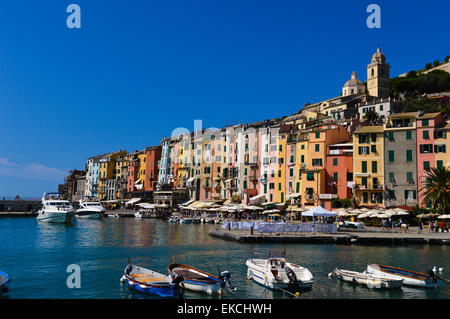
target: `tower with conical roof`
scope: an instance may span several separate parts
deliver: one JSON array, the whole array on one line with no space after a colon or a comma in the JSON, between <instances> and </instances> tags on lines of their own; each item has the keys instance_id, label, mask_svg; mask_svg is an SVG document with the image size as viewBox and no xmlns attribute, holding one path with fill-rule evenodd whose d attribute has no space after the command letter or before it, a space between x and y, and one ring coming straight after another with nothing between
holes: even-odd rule
<instances>
[{"instance_id":1,"label":"tower with conical roof","mask_svg":"<svg viewBox=\"0 0 450 319\"><path fill-rule=\"evenodd\" d=\"M367 85L368 95L383 98L389 97L390 90L389 73L390 66L385 62L385 58L384 54L380 50L380 48L377 48L377 52L373 54L371 62L367 67Z\"/></svg>"}]
</instances>

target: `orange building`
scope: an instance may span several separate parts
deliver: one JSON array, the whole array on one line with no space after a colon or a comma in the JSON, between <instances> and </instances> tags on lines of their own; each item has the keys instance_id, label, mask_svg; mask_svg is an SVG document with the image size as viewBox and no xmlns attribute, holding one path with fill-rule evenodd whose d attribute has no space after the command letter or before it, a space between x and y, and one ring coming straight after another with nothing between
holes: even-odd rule
<instances>
[{"instance_id":1,"label":"orange building","mask_svg":"<svg viewBox=\"0 0 450 319\"><path fill-rule=\"evenodd\" d=\"M162 149L161 145L146 148L145 179L144 186L146 191L154 191L156 188L159 172L159 166L158 164L161 158L161 153Z\"/></svg>"},{"instance_id":2,"label":"orange building","mask_svg":"<svg viewBox=\"0 0 450 319\"><path fill-rule=\"evenodd\" d=\"M325 204L326 209L331 210L332 206L332 199L336 198L341 199L351 199L353 195L351 186L349 183L353 183L353 145L352 141L347 143L331 144L328 147L325 169L326 171L325 175L326 183L326 193L320 195Z\"/></svg>"}]
</instances>

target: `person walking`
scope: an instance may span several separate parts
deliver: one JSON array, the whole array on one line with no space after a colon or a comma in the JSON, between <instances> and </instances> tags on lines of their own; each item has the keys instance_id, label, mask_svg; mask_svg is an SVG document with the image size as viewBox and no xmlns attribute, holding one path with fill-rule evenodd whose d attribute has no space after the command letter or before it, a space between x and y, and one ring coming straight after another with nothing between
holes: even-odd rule
<instances>
[{"instance_id":1,"label":"person walking","mask_svg":"<svg viewBox=\"0 0 450 319\"><path fill-rule=\"evenodd\" d=\"M421 234L423 229L423 224L422 220L419 220L418 227L418 233Z\"/></svg>"}]
</instances>

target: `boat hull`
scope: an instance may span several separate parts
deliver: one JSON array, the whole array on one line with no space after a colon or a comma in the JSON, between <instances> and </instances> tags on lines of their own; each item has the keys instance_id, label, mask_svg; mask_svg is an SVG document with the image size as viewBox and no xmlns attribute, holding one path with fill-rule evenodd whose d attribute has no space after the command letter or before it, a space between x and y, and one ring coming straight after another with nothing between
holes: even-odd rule
<instances>
[{"instance_id":1,"label":"boat hull","mask_svg":"<svg viewBox=\"0 0 450 319\"><path fill-rule=\"evenodd\" d=\"M252 279L257 283L267 287L271 289L288 289L292 284L287 280L277 280L268 276L265 268L257 265L250 260L247 260L246 265L248 268L247 273L247 277L249 280ZM310 289L314 282L313 278L310 280L298 280L297 284L300 289Z\"/></svg>"},{"instance_id":2,"label":"boat hull","mask_svg":"<svg viewBox=\"0 0 450 319\"><path fill-rule=\"evenodd\" d=\"M9 284L9 276L5 273L1 271L0 272L0 295L8 292L9 290L8 286Z\"/></svg>"},{"instance_id":3,"label":"boat hull","mask_svg":"<svg viewBox=\"0 0 450 319\"><path fill-rule=\"evenodd\" d=\"M65 212L57 211L46 211L44 212L39 212L37 217L36 218L38 221L54 223L71 223L75 215L74 211Z\"/></svg>"},{"instance_id":4,"label":"boat hull","mask_svg":"<svg viewBox=\"0 0 450 319\"><path fill-rule=\"evenodd\" d=\"M197 292L203 292L203 293L219 295L222 293L221 282L219 278L200 270L193 267L181 264L174 263L168 266L168 272L173 279L177 275L183 275L183 281L179 284L182 288Z\"/></svg>"},{"instance_id":5,"label":"boat hull","mask_svg":"<svg viewBox=\"0 0 450 319\"><path fill-rule=\"evenodd\" d=\"M144 294L153 295L161 297L176 297L177 295L177 291L176 287L169 284L165 285L153 285L143 284L135 281L130 278L125 276L126 278L125 280L129 287L134 290Z\"/></svg>"},{"instance_id":6,"label":"boat hull","mask_svg":"<svg viewBox=\"0 0 450 319\"><path fill-rule=\"evenodd\" d=\"M397 280L380 277L372 274L354 272L335 268L332 273L332 277L342 281L365 286L369 288L375 288L394 289L401 288L403 280Z\"/></svg>"},{"instance_id":7,"label":"boat hull","mask_svg":"<svg viewBox=\"0 0 450 319\"><path fill-rule=\"evenodd\" d=\"M103 214L103 212L96 210L78 210L76 214L77 218L90 219L101 219Z\"/></svg>"},{"instance_id":8,"label":"boat hull","mask_svg":"<svg viewBox=\"0 0 450 319\"><path fill-rule=\"evenodd\" d=\"M205 294L213 295L211 294L219 295L222 293L221 288L218 284L201 284L189 281L190 280L184 280L180 285L182 288L193 291L198 292L207 293Z\"/></svg>"},{"instance_id":9,"label":"boat hull","mask_svg":"<svg viewBox=\"0 0 450 319\"><path fill-rule=\"evenodd\" d=\"M430 276L426 274L403 269L394 267L372 264L367 266L366 272L372 274L382 277L386 278L395 279L403 279L403 285L408 286L418 287L425 288L434 288L442 286L442 280L437 280L436 284L431 280Z\"/></svg>"}]
</instances>

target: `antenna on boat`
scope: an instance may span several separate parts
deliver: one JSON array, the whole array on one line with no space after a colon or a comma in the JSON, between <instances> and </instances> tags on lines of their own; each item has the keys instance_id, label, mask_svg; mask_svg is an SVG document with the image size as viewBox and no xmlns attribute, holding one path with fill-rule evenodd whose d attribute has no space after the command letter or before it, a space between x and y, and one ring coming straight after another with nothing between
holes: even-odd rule
<instances>
[{"instance_id":1,"label":"antenna on boat","mask_svg":"<svg viewBox=\"0 0 450 319\"><path fill-rule=\"evenodd\" d=\"M128 264L131 264L131 259L132 258L128 257Z\"/></svg>"}]
</instances>

